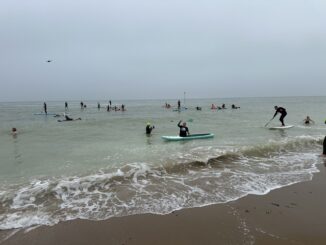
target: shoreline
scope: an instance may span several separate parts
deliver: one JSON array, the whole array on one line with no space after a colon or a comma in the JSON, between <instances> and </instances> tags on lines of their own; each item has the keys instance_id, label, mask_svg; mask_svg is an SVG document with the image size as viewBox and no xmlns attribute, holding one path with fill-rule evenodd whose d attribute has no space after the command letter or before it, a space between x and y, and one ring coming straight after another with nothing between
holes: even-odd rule
<instances>
[{"instance_id":1,"label":"shoreline","mask_svg":"<svg viewBox=\"0 0 326 245\"><path fill-rule=\"evenodd\" d=\"M43 226L21 230L0 231L0 244L6 245L27 244L93 244L97 245L106 244L132 244L136 245L145 244L256 244L326 244L326 212L324 212L326 205L326 159L322 159L323 164L318 164L319 173L315 173L311 181L302 182L273 190L265 195L248 195L235 201L222 204L216 204L203 207L184 209L165 215L144 214L112 218L102 221L77 220L62 222L53 226Z\"/></svg>"}]
</instances>

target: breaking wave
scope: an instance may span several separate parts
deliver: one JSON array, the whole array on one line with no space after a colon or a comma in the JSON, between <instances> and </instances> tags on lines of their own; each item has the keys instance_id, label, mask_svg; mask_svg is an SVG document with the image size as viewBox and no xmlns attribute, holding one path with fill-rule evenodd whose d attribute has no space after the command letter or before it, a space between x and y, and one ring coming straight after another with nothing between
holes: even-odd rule
<instances>
[{"instance_id":1,"label":"breaking wave","mask_svg":"<svg viewBox=\"0 0 326 245\"><path fill-rule=\"evenodd\" d=\"M270 190L302 181L310 180L314 172L317 172L318 154L321 150L322 137L301 136L277 141L269 141L262 145L229 149L215 149L211 147L196 147L184 156L173 156L167 161L159 165L140 162L126 164L121 167L103 169L85 176L75 176L45 179L36 179L22 185L12 185L0 190L0 229L24 228L41 224L50 225L63 221L77 219L103 220L112 217L146 213L166 214L178 209L203 206L218 203L223 203L240 198L249 194L256 194L260 195L268 193ZM204 156L209 156L206 160Z\"/></svg>"}]
</instances>

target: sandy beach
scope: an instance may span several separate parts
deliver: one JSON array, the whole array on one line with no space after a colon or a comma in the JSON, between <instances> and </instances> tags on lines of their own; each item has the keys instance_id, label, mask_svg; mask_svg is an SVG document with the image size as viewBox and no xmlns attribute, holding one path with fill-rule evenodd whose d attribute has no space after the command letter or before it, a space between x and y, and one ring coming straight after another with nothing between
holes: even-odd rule
<instances>
[{"instance_id":1,"label":"sandy beach","mask_svg":"<svg viewBox=\"0 0 326 245\"><path fill-rule=\"evenodd\" d=\"M4 231L0 232L2 245L17 244L50 244L97 244L118 244L122 245L133 244L243 244L326 244L326 214L325 210L326 204L326 159L325 164L319 166L320 172L314 175L313 180L296 184L275 190L263 196L250 195L238 200L224 204L214 205L177 211L167 215L154 215L150 214L129 216L101 221L75 220L68 222L63 222L53 226L42 226L28 231Z\"/></svg>"}]
</instances>

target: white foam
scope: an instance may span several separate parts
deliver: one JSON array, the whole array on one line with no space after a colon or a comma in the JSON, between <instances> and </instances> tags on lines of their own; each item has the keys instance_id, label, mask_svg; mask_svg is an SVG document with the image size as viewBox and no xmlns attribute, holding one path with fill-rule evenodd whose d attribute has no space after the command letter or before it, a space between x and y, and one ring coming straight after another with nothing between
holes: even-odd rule
<instances>
[{"instance_id":1,"label":"white foam","mask_svg":"<svg viewBox=\"0 0 326 245\"><path fill-rule=\"evenodd\" d=\"M27 185L22 187L15 191L14 196L11 192L2 191L4 201L8 203L12 200L12 204L8 206L5 214L0 214L0 229L7 229L27 227L43 224L51 225L63 220L69 220L77 218L99 220L111 217L143 213L165 214L183 208L204 206L216 203L222 203L238 199L249 194L263 195L274 189L312 178L312 174L318 171L317 166L317 155L313 153L306 153L287 151L277 154L277 142L276 147L270 151L274 154L265 154L254 156L239 153L236 160L221 168L208 165L204 167L190 169L184 172L169 173L162 167L155 167L151 164L139 162L127 164L113 171L104 169L96 173L81 177L77 176L59 179L43 180L36 180ZM213 150L219 154L231 151L208 149L208 151ZM286 140L282 143L287 145L297 141L293 138L292 141ZM309 142L318 139L301 136ZM244 152L243 149L237 149L231 152ZM197 148L192 151L196 153L202 149Z\"/></svg>"}]
</instances>

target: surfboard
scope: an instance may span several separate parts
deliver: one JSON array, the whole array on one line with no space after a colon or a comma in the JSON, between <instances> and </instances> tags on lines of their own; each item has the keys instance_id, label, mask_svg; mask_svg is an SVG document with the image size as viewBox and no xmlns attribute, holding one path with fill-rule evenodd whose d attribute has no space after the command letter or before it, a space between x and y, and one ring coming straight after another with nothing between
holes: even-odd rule
<instances>
[{"instance_id":1,"label":"surfboard","mask_svg":"<svg viewBox=\"0 0 326 245\"><path fill-rule=\"evenodd\" d=\"M281 129L283 130L284 129L289 129L294 127L294 125L288 125L284 126L282 126L270 127L269 129L273 130L276 129L274 130Z\"/></svg>"},{"instance_id":2,"label":"surfboard","mask_svg":"<svg viewBox=\"0 0 326 245\"><path fill-rule=\"evenodd\" d=\"M175 136L161 136L161 138L167 141L182 141L187 140L204 139L213 138L214 136L214 134L210 133L207 133L203 134L193 134L185 137Z\"/></svg>"}]
</instances>

